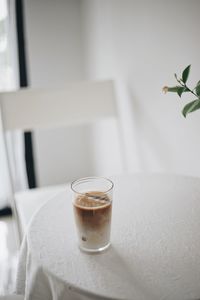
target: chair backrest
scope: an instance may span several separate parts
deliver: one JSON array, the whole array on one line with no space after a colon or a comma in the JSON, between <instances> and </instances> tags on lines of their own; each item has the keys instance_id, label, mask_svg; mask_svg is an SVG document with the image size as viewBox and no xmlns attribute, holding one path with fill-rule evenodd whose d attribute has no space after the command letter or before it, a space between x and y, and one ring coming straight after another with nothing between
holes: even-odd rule
<instances>
[{"instance_id":1,"label":"chair backrest","mask_svg":"<svg viewBox=\"0 0 200 300\"><path fill-rule=\"evenodd\" d=\"M0 95L0 104L1 106L4 130L8 130L21 129L25 131L40 128L44 128L75 124L95 121L101 118L116 116L117 113L113 85L113 81L86 81L84 82L74 82L66 84L65 88L57 89L50 88L48 89L37 89L27 88L12 92L2 93Z\"/></svg>"},{"instance_id":2,"label":"chair backrest","mask_svg":"<svg viewBox=\"0 0 200 300\"><path fill-rule=\"evenodd\" d=\"M2 118L2 124L0 124L0 131L11 131L16 129L20 129L26 131L37 129L60 127L71 125L93 122L108 117L117 117L117 109L113 81L109 80L105 81L88 81L67 83L64 88L58 88L38 89L26 88L11 92L0 93L0 114ZM11 166L8 154L8 149L6 148L7 159L11 185L13 195L10 201L18 223L18 231L20 232L19 218L14 197L15 192L11 172ZM121 134L119 134L122 162L124 157ZM7 147L5 137L4 135L5 146ZM120 131L120 126L118 126L118 131ZM123 161L121 165L125 164Z\"/></svg>"}]
</instances>

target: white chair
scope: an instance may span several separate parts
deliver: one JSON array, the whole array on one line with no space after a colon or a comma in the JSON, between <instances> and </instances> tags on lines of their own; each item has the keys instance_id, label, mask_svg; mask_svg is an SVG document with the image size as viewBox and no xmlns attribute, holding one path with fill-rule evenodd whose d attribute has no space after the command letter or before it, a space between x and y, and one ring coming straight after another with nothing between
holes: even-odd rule
<instances>
[{"instance_id":1,"label":"white chair","mask_svg":"<svg viewBox=\"0 0 200 300\"><path fill-rule=\"evenodd\" d=\"M112 117L118 118L113 81L86 81L84 82L74 82L66 84L64 88L60 89L33 89L27 88L12 92L0 93L0 106L2 114L3 131L20 129L26 131L37 129L48 128L80 124L96 121L103 118ZM63 186L54 186L46 188L39 188L18 193L13 190L13 196L11 200L11 205L17 221L19 234L21 239L25 229L31 217L38 207L56 193L64 188ZM123 140L120 131L120 126L118 126L121 149L123 153ZM121 152L122 160L124 159L124 154ZM9 157L8 164L9 166Z\"/></svg>"}]
</instances>

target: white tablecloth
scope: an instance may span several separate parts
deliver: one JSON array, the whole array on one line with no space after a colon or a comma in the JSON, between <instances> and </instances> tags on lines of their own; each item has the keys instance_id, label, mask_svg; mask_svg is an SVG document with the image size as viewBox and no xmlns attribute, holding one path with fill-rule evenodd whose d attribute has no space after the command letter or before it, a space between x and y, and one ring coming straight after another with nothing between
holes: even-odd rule
<instances>
[{"instance_id":1,"label":"white tablecloth","mask_svg":"<svg viewBox=\"0 0 200 300\"><path fill-rule=\"evenodd\" d=\"M107 296L116 299L154 300L158 299L185 300L200 298L200 179L174 175L148 174L150 175L139 174L137 175L121 176L112 178L115 184L114 193L111 247L105 252L101 254L91 255L81 252L77 246L76 231L74 222L70 188L66 188L66 192L62 192L45 204L35 216L30 225L22 245L18 271L16 293L26 294L26 299L103 299ZM102 298L87 295L87 291L102 296ZM86 292L85 296L81 298L79 288Z\"/></svg>"}]
</instances>

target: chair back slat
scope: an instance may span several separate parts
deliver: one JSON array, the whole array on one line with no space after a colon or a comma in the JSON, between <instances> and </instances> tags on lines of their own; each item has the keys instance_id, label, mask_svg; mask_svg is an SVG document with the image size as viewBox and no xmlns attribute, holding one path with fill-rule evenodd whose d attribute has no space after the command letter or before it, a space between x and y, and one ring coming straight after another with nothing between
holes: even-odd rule
<instances>
[{"instance_id":1,"label":"chair back slat","mask_svg":"<svg viewBox=\"0 0 200 300\"><path fill-rule=\"evenodd\" d=\"M3 119L4 129L7 130L21 129L27 131L39 128L44 128L66 126L95 121L101 118L104 118L116 115L116 105L114 97L113 81L109 80L107 81L93 81L69 83L62 89L55 88L45 89L35 89L27 88L12 92L2 93L0 95L0 102L3 112Z\"/></svg>"}]
</instances>

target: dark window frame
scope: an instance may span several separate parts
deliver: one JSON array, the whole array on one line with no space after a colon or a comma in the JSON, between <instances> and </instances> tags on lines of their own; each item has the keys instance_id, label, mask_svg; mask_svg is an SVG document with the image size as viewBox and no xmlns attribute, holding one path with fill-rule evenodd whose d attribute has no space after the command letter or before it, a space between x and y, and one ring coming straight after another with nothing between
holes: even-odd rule
<instances>
[{"instance_id":1,"label":"dark window frame","mask_svg":"<svg viewBox=\"0 0 200 300\"><path fill-rule=\"evenodd\" d=\"M25 42L24 23L24 5L23 0L16 0L15 4L16 14L16 23L17 33L16 31L17 39L18 54L19 76L19 83L20 87L26 87L29 85L28 80L27 68L26 57L26 46ZM25 154L25 158L27 175L29 188L33 188L37 187L35 171L34 158L33 147L32 136L32 132L25 132L24 134Z\"/></svg>"}]
</instances>

